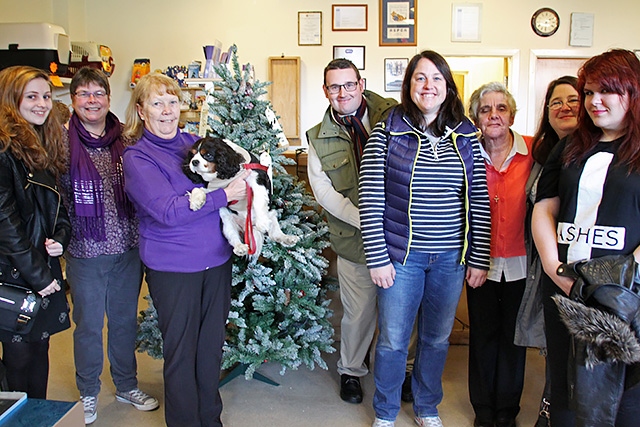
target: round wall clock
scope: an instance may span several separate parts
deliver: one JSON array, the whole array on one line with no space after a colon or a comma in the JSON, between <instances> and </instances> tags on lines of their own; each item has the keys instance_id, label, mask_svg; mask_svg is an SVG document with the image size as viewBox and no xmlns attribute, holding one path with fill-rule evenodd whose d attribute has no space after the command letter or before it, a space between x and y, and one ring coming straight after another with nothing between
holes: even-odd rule
<instances>
[{"instance_id":1,"label":"round wall clock","mask_svg":"<svg viewBox=\"0 0 640 427\"><path fill-rule=\"evenodd\" d=\"M552 35L559 29L560 20L556 11L550 8L541 8L534 13L531 19L531 27L536 34L542 37L547 37Z\"/></svg>"}]
</instances>

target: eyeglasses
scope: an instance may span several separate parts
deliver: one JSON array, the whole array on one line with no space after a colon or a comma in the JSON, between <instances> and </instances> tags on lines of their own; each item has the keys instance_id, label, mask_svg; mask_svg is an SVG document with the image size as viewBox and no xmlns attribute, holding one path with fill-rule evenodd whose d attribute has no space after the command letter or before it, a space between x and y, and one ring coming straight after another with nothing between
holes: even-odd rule
<instances>
[{"instance_id":1,"label":"eyeglasses","mask_svg":"<svg viewBox=\"0 0 640 427\"><path fill-rule=\"evenodd\" d=\"M81 91L79 92L74 93L74 97L75 96L82 99L88 99L92 96L96 99L101 99L108 95L105 91L97 91L93 92Z\"/></svg>"},{"instance_id":2,"label":"eyeglasses","mask_svg":"<svg viewBox=\"0 0 640 427\"><path fill-rule=\"evenodd\" d=\"M558 100L556 100L552 102L548 105L548 108L553 111L559 110L566 104L568 107L573 109L579 106L580 100L577 98L573 98L566 101Z\"/></svg>"},{"instance_id":3,"label":"eyeglasses","mask_svg":"<svg viewBox=\"0 0 640 427\"><path fill-rule=\"evenodd\" d=\"M330 94L337 94L340 92L341 88L343 88L348 92L352 92L357 88L358 84L357 80L356 82L345 82L347 83L341 85L335 84L327 86L325 86L327 90Z\"/></svg>"}]
</instances>

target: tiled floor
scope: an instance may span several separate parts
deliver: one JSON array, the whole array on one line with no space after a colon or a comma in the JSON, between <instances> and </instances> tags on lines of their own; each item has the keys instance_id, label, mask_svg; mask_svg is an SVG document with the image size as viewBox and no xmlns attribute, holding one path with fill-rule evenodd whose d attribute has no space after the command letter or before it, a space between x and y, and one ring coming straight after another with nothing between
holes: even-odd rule
<instances>
[{"instance_id":1,"label":"tiled floor","mask_svg":"<svg viewBox=\"0 0 640 427\"><path fill-rule=\"evenodd\" d=\"M281 384L276 387L255 380L247 381L242 377L236 378L221 388L224 405L223 422L226 427L280 426L287 427L363 427L370 426L374 416L371 404L374 387L372 376L368 375L363 379L364 401L361 405L346 404L338 397L339 379L336 370L337 353L326 355L329 371L318 368L312 371L302 367L299 371L288 371L283 377L279 373L279 366L270 364L264 366L258 371ZM157 397L162 405L159 410L147 413L138 411L132 406L115 401L113 384L110 377L106 360L102 378L103 384L98 406L98 417L93 427L119 426L164 427L164 408L162 374L162 361L152 359L147 354L138 354L139 385L141 389ZM451 346L444 375L444 400L438 408L445 427L465 427L473 425L473 412L468 400L467 383L467 346ZM48 399L70 401L79 399L75 385L72 346L72 331L68 330L52 337L50 353L51 367ZM544 361L535 349L528 352L526 380L518 426L522 427L534 425L544 380ZM397 427L413 426L413 411L410 404L404 404L396 422ZM141 309L146 308L146 302L141 299Z\"/></svg>"}]
</instances>

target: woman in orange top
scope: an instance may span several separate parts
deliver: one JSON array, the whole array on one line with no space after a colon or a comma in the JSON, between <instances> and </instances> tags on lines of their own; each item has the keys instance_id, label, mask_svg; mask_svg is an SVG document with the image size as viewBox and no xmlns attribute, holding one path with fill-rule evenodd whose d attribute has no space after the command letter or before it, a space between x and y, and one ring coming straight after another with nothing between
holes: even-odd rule
<instances>
[{"instance_id":1,"label":"woman in orange top","mask_svg":"<svg viewBox=\"0 0 640 427\"><path fill-rule=\"evenodd\" d=\"M524 381L526 348L513 345L516 320L526 281L527 263L524 232L526 209L526 196L525 187L533 162L531 154L531 139L523 137L510 129L514 121L516 106L514 98L501 83L494 82L483 85L473 93L470 100L469 115L482 133L481 141L485 160L491 212L491 261L487 281L481 286L474 288L467 286L467 296L470 324L469 367L469 389L470 399L475 412L474 427L515 427Z\"/></svg>"}]
</instances>

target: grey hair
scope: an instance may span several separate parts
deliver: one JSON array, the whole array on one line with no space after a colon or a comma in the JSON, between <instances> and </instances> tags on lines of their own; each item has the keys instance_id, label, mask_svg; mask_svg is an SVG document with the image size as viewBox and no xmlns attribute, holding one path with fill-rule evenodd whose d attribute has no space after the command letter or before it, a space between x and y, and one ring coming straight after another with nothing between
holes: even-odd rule
<instances>
[{"instance_id":1,"label":"grey hair","mask_svg":"<svg viewBox=\"0 0 640 427\"><path fill-rule=\"evenodd\" d=\"M504 94L507 101L507 104L513 117L514 117L517 111L515 99L504 85L499 82L492 82L484 84L474 91L470 98L468 112L469 116L473 122L477 124L478 120L478 113L481 98L488 93L495 92Z\"/></svg>"}]
</instances>

